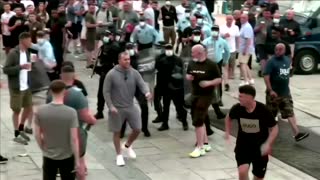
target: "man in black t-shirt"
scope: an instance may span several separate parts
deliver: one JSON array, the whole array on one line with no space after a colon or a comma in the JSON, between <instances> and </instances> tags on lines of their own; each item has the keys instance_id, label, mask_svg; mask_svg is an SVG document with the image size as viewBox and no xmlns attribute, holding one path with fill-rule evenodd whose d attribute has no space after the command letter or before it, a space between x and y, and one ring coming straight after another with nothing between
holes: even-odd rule
<instances>
[{"instance_id":1,"label":"man in black t-shirt","mask_svg":"<svg viewBox=\"0 0 320 180\"><path fill-rule=\"evenodd\" d=\"M211 150L211 146L208 143L208 138L206 133L206 129L204 123L208 117L208 109L212 102L213 97L214 87L219 85L222 81L220 72L217 64L207 58L207 54L206 50L204 46L199 44L192 47L192 55L193 61L189 62L187 70L186 80L192 81L191 112L192 122L196 129L197 145L194 151L190 153L190 157L196 158L204 155Z\"/></svg>"},{"instance_id":2,"label":"man in black t-shirt","mask_svg":"<svg viewBox=\"0 0 320 180\"><path fill-rule=\"evenodd\" d=\"M15 11L16 13L16 15L11 17L8 24L9 28L9 30L11 33L11 38L10 38L12 42L11 43L12 47L10 48L13 48L19 44L19 35L23 32L27 32L29 29L28 25L25 23L27 22L25 16L23 15L22 8L20 7L16 7Z\"/></svg>"},{"instance_id":3,"label":"man in black t-shirt","mask_svg":"<svg viewBox=\"0 0 320 180\"><path fill-rule=\"evenodd\" d=\"M235 155L238 167L239 179L249 179L248 172L250 168L250 165L252 162L253 168L252 172L255 177L254 179L263 179L265 175L268 161L268 156L271 152L271 147L276 138L278 134L278 126L272 114L264 104L255 100L256 91L254 87L249 85L239 87L239 103L234 105L231 109L228 115L225 120L225 127L226 139L228 142L231 128L231 120L237 120L239 125L238 133L237 138L235 150Z\"/></svg>"}]
</instances>

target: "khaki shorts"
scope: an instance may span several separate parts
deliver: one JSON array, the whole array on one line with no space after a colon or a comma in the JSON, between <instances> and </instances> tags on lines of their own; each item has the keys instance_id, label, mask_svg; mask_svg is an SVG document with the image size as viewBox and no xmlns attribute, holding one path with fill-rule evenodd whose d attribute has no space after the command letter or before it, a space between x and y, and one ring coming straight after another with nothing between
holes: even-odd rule
<instances>
[{"instance_id":1,"label":"khaki shorts","mask_svg":"<svg viewBox=\"0 0 320 180\"><path fill-rule=\"evenodd\" d=\"M239 53L238 58L240 65L241 63L244 64L248 64L249 60L251 55L250 54L244 55L241 53Z\"/></svg>"},{"instance_id":2,"label":"khaki shorts","mask_svg":"<svg viewBox=\"0 0 320 180\"><path fill-rule=\"evenodd\" d=\"M20 112L22 108L32 107L32 95L31 90L27 89L29 90L22 91L10 90L10 105L11 109L15 112Z\"/></svg>"},{"instance_id":3,"label":"khaki shorts","mask_svg":"<svg viewBox=\"0 0 320 180\"><path fill-rule=\"evenodd\" d=\"M32 104L36 106L40 106L41 105L46 104L47 95L47 91L45 90L43 91L41 91L33 94L32 97Z\"/></svg>"}]
</instances>

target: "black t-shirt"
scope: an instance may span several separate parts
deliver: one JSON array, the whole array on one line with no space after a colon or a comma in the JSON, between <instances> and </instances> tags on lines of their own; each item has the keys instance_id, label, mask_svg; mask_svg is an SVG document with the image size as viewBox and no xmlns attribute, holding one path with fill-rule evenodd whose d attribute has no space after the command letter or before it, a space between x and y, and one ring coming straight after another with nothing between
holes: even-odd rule
<instances>
[{"instance_id":1,"label":"black t-shirt","mask_svg":"<svg viewBox=\"0 0 320 180\"><path fill-rule=\"evenodd\" d=\"M80 91L82 92L84 96L88 96L87 90L86 89L83 83L79 80L75 79L73 83L73 85L82 90Z\"/></svg>"},{"instance_id":2,"label":"black t-shirt","mask_svg":"<svg viewBox=\"0 0 320 180\"><path fill-rule=\"evenodd\" d=\"M198 62L190 61L188 65L187 72L187 74L193 75L194 76L194 80L192 82L192 94L198 96L212 96L213 94L214 87L212 86L205 88L200 87L199 82L205 80L212 80L217 78L221 78L221 74L218 65L214 62L208 59L207 59L203 62Z\"/></svg>"},{"instance_id":3,"label":"black t-shirt","mask_svg":"<svg viewBox=\"0 0 320 180\"><path fill-rule=\"evenodd\" d=\"M62 45L63 41L63 30L66 23L66 21L65 17L60 17L56 19L53 18L51 21L51 27L50 38L50 42L55 45Z\"/></svg>"},{"instance_id":4,"label":"black t-shirt","mask_svg":"<svg viewBox=\"0 0 320 180\"><path fill-rule=\"evenodd\" d=\"M236 153L249 153L253 155L257 155L261 154L260 149L261 145L266 141L269 135L269 128L274 127L277 123L274 118L272 114L263 103L256 102L256 106L254 111L250 113L247 112L245 108L238 103L232 107L229 113L229 117L234 120L238 120L239 127L238 132L235 150Z\"/></svg>"},{"instance_id":5,"label":"black t-shirt","mask_svg":"<svg viewBox=\"0 0 320 180\"><path fill-rule=\"evenodd\" d=\"M25 17L23 16L19 17L15 16L12 16L9 21L8 26L10 27L14 26L17 21L21 21L21 25L16 27L15 29L11 31L11 37L14 44L15 45L19 44L18 43L18 41L19 35L23 32L28 32L29 28L29 26L24 24L26 21Z\"/></svg>"}]
</instances>

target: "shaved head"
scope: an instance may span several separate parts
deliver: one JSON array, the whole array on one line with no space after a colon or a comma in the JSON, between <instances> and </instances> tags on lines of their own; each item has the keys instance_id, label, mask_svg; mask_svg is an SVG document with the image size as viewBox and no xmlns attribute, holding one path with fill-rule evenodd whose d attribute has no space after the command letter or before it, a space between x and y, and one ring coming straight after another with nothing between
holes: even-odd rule
<instances>
[{"instance_id":1,"label":"shaved head","mask_svg":"<svg viewBox=\"0 0 320 180\"><path fill-rule=\"evenodd\" d=\"M281 56L285 54L286 48L285 44L281 43L278 43L275 47L275 55L277 56Z\"/></svg>"},{"instance_id":2,"label":"shaved head","mask_svg":"<svg viewBox=\"0 0 320 180\"><path fill-rule=\"evenodd\" d=\"M246 14L241 14L241 19L240 19L242 24L244 24L248 22L248 15Z\"/></svg>"},{"instance_id":3,"label":"shaved head","mask_svg":"<svg viewBox=\"0 0 320 180\"><path fill-rule=\"evenodd\" d=\"M192 48L192 57L194 61L198 61L202 62L205 61L207 56L206 55L207 52L206 51L205 47L202 45L200 44L196 44L198 45L194 45Z\"/></svg>"},{"instance_id":4,"label":"shaved head","mask_svg":"<svg viewBox=\"0 0 320 180\"><path fill-rule=\"evenodd\" d=\"M295 16L295 12L292 10L288 10L287 13L287 19L292 20L294 17Z\"/></svg>"}]
</instances>

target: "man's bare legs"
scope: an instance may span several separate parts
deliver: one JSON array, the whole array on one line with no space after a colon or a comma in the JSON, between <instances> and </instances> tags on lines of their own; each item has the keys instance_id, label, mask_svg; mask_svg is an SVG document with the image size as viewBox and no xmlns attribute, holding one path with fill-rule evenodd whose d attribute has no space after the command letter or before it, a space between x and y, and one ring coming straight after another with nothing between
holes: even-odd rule
<instances>
[{"instance_id":1,"label":"man's bare legs","mask_svg":"<svg viewBox=\"0 0 320 180\"><path fill-rule=\"evenodd\" d=\"M127 145L129 148L135 140L136 140L140 133L140 130L132 130L132 132L129 136L127 141L125 145Z\"/></svg>"}]
</instances>

